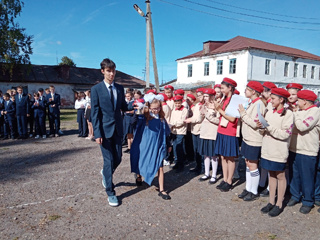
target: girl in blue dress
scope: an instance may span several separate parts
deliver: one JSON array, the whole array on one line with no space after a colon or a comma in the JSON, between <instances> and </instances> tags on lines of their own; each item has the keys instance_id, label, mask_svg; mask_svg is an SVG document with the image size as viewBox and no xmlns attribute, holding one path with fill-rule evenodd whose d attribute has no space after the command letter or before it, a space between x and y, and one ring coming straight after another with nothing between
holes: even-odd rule
<instances>
[{"instance_id":1,"label":"girl in blue dress","mask_svg":"<svg viewBox=\"0 0 320 240\"><path fill-rule=\"evenodd\" d=\"M157 172L158 173L159 189L159 196L166 200L172 199L164 189L164 180L163 161L167 155L167 151L171 151L171 149L166 150L169 142L170 129L164 117L164 113L162 109L160 98L164 97L160 95L158 96L154 95L148 94L145 96L146 106L144 109L144 117L138 119L135 133L132 145L130 157L131 165L131 171L137 174L136 182L138 186L142 184L142 176L144 177L144 181L150 186Z\"/></svg>"}]
</instances>

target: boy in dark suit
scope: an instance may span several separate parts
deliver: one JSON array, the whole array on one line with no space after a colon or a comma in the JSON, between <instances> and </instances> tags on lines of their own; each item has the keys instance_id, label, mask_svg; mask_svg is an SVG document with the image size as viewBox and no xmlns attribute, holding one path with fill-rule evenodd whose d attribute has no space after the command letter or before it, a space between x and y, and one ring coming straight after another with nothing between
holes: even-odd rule
<instances>
[{"instance_id":1,"label":"boy in dark suit","mask_svg":"<svg viewBox=\"0 0 320 240\"><path fill-rule=\"evenodd\" d=\"M15 96L16 110L16 114L18 127L19 139L26 139L27 137L27 117L29 117L30 116L29 111L30 113L29 99L28 95L25 94L24 95L22 86L18 86L20 87L17 87L17 93Z\"/></svg>"},{"instance_id":2,"label":"boy in dark suit","mask_svg":"<svg viewBox=\"0 0 320 240\"><path fill-rule=\"evenodd\" d=\"M102 173L103 177L103 185L105 186L108 197L109 206L119 206L118 200L115 194L113 181L112 180L112 175L121 162L122 152L122 146L121 142L123 134L123 120L121 114L121 110L124 112L128 110L124 94L124 88L120 85L114 83L114 80L116 72L116 65L111 59L104 59L101 63L101 71L104 76L104 81L103 81L91 88L91 115L94 133L97 143L100 145L104 161Z\"/></svg>"},{"instance_id":3,"label":"boy in dark suit","mask_svg":"<svg viewBox=\"0 0 320 240\"><path fill-rule=\"evenodd\" d=\"M39 94L39 101L43 102L43 103L45 107L44 111L44 115L41 119L40 126L41 129L44 129L43 136L41 137L46 138L46 124L47 108L48 108L46 100L46 96L44 96L44 90L43 88L39 88L38 92Z\"/></svg>"},{"instance_id":4,"label":"boy in dark suit","mask_svg":"<svg viewBox=\"0 0 320 240\"><path fill-rule=\"evenodd\" d=\"M4 122L3 126L4 130L4 136L3 140L8 139L9 134L10 132L11 138L12 139L16 138L15 137L14 120L15 122L15 103L13 103L10 99L10 95L7 93L5 93L4 96L3 107L1 111L1 115L4 116Z\"/></svg>"},{"instance_id":5,"label":"boy in dark suit","mask_svg":"<svg viewBox=\"0 0 320 240\"><path fill-rule=\"evenodd\" d=\"M42 100L40 100L40 98L39 93L34 93L34 98L35 100L32 106L32 108L34 112L35 132L36 137L34 138L39 139L41 134L42 138L46 138L46 134L45 129L43 123L43 118L45 118L45 108L46 108L44 99Z\"/></svg>"},{"instance_id":6,"label":"boy in dark suit","mask_svg":"<svg viewBox=\"0 0 320 240\"><path fill-rule=\"evenodd\" d=\"M60 99L60 95L56 93L55 92L55 88L54 86L50 86L50 92L46 97L46 101L49 108L48 113L49 122L50 130L50 136L53 137L58 137L60 136L59 132L60 128L60 106L61 104Z\"/></svg>"}]
</instances>

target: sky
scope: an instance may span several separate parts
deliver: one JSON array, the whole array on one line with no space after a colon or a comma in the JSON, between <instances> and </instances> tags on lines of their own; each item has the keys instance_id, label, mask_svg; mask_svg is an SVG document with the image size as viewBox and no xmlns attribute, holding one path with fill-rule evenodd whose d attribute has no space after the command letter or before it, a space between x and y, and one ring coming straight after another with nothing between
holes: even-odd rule
<instances>
[{"instance_id":1,"label":"sky","mask_svg":"<svg viewBox=\"0 0 320 240\"><path fill-rule=\"evenodd\" d=\"M225 41L240 35L246 37L295 48L320 56L320 17L318 10L319 0L266 0L262 1L252 0L151 0L151 8L158 72L160 84L175 79L177 75L177 59L202 50L203 42L210 40L217 41ZM17 19L21 27L25 28L28 35L33 35L33 52L30 63L40 65L56 65L63 56L67 56L73 60L78 67L99 68L101 61L105 58L111 58L116 64L118 70L144 80L144 75L146 52L146 21L134 9L132 4L136 4L146 13L146 5L144 0L57 0L53 1L45 0L24 0L24 7L21 14ZM154 82L153 70L151 61L150 66L150 81Z\"/></svg>"}]
</instances>

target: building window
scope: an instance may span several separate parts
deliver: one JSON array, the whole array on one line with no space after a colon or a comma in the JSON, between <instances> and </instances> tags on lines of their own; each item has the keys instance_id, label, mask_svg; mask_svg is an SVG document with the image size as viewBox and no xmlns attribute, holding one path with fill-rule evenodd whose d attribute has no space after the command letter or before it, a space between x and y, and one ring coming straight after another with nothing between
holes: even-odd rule
<instances>
[{"instance_id":1,"label":"building window","mask_svg":"<svg viewBox=\"0 0 320 240\"><path fill-rule=\"evenodd\" d=\"M235 74L236 72L236 59L230 59L229 73L231 74Z\"/></svg>"},{"instance_id":2,"label":"building window","mask_svg":"<svg viewBox=\"0 0 320 240\"><path fill-rule=\"evenodd\" d=\"M192 64L189 64L188 67L188 77L192 77Z\"/></svg>"},{"instance_id":3,"label":"building window","mask_svg":"<svg viewBox=\"0 0 320 240\"><path fill-rule=\"evenodd\" d=\"M266 75L270 75L270 66L271 60L267 59L266 59L265 66L265 73Z\"/></svg>"},{"instance_id":4,"label":"building window","mask_svg":"<svg viewBox=\"0 0 320 240\"><path fill-rule=\"evenodd\" d=\"M307 65L303 65L303 78L306 78L307 74Z\"/></svg>"},{"instance_id":5,"label":"building window","mask_svg":"<svg viewBox=\"0 0 320 240\"><path fill-rule=\"evenodd\" d=\"M204 65L204 76L209 76L209 62L205 62Z\"/></svg>"},{"instance_id":6,"label":"building window","mask_svg":"<svg viewBox=\"0 0 320 240\"><path fill-rule=\"evenodd\" d=\"M294 65L294 77L297 77L298 73L298 65L296 62Z\"/></svg>"},{"instance_id":7,"label":"building window","mask_svg":"<svg viewBox=\"0 0 320 240\"><path fill-rule=\"evenodd\" d=\"M222 75L223 73L223 60L218 60L217 63L217 75Z\"/></svg>"},{"instance_id":8,"label":"building window","mask_svg":"<svg viewBox=\"0 0 320 240\"><path fill-rule=\"evenodd\" d=\"M285 62L284 71L284 76L287 77L288 77L289 63L290 62Z\"/></svg>"},{"instance_id":9,"label":"building window","mask_svg":"<svg viewBox=\"0 0 320 240\"><path fill-rule=\"evenodd\" d=\"M316 66L312 66L311 69L311 79L314 79L315 67Z\"/></svg>"}]
</instances>

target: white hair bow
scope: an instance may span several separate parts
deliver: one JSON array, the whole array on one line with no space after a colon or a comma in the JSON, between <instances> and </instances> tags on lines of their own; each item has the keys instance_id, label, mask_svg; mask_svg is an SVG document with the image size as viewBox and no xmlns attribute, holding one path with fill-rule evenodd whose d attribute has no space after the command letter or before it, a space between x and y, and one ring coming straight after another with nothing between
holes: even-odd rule
<instances>
[{"instance_id":1,"label":"white hair bow","mask_svg":"<svg viewBox=\"0 0 320 240\"><path fill-rule=\"evenodd\" d=\"M150 94L145 94L144 97L145 102L153 103L151 102L155 99L156 99L160 101L164 101L164 97L163 96L159 94L159 95L152 94L148 93Z\"/></svg>"}]
</instances>

